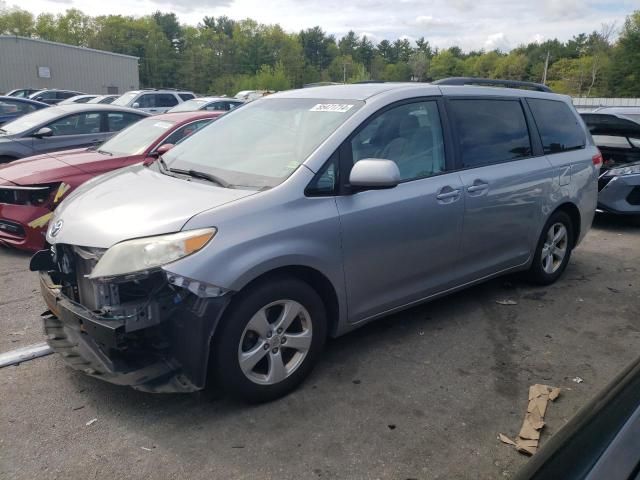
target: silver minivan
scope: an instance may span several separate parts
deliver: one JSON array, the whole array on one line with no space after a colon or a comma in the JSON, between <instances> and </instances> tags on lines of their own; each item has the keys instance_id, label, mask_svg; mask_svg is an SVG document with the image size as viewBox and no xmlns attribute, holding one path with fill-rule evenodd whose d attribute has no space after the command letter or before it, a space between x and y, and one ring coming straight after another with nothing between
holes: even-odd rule
<instances>
[{"instance_id":1,"label":"silver minivan","mask_svg":"<svg viewBox=\"0 0 640 480\"><path fill-rule=\"evenodd\" d=\"M211 384L247 401L268 401L291 391L309 374L328 337L339 336L377 318L511 272L523 271L534 283L551 284L563 273L572 251L589 230L596 206L598 173L602 159L569 97L534 90L450 85L442 84L369 84L319 87L274 94L234 110L171 149L150 166L142 164L100 176L79 188L56 209L46 237L51 248L34 255L30 269L40 271L41 289L49 309L43 317L49 344L73 367L97 378L151 392L193 392Z\"/></svg>"}]
</instances>

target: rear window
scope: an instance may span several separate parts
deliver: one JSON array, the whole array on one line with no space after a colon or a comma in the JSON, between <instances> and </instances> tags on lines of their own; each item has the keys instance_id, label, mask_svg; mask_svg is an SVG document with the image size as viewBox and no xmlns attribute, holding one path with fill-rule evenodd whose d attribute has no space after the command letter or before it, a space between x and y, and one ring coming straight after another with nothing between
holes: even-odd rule
<instances>
[{"instance_id":1,"label":"rear window","mask_svg":"<svg viewBox=\"0 0 640 480\"><path fill-rule=\"evenodd\" d=\"M567 104L559 101L550 100L534 99L529 98L527 101L532 111L542 141L544 153L547 154L560 153L566 151L585 148L585 134L576 117Z\"/></svg>"},{"instance_id":2,"label":"rear window","mask_svg":"<svg viewBox=\"0 0 640 480\"><path fill-rule=\"evenodd\" d=\"M462 167L469 168L503 162L516 159L530 157L532 152L528 130L522 106L518 100L497 100L455 99L450 101L449 107L453 117L453 121L458 135Z\"/></svg>"},{"instance_id":3,"label":"rear window","mask_svg":"<svg viewBox=\"0 0 640 480\"><path fill-rule=\"evenodd\" d=\"M184 101L190 100L195 98L195 95L188 93L178 93L179 97Z\"/></svg>"}]
</instances>

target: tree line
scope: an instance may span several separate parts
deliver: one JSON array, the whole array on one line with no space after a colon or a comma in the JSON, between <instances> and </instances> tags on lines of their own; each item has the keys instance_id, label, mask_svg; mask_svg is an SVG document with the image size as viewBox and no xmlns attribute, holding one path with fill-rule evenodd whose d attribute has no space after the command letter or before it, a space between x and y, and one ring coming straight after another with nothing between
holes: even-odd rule
<instances>
[{"instance_id":1,"label":"tree line","mask_svg":"<svg viewBox=\"0 0 640 480\"><path fill-rule=\"evenodd\" d=\"M575 96L640 96L640 9L629 15L621 26L604 25L590 33L581 33L564 42L556 39L522 45L508 52L476 50L465 53L457 46L439 50L423 37L413 43L406 39L383 40L376 44L365 36L358 36L352 31L338 39L318 26L295 33L287 33L278 25L265 25L250 19L234 20L225 16L204 18L197 26L181 24L174 13L157 12L141 17L113 15L91 17L76 9L69 9L63 14L43 13L37 16L19 7L6 8L0 0L0 34L26 36L130 55L139 57L140 82L143 86L185 88L201 93L233 94L238 91L256 89L283 90L317 82L352 82L370 80L395 81L430 81L452 76L468 76L546 82L553 90Z\"/></svg>"}]
</instances>

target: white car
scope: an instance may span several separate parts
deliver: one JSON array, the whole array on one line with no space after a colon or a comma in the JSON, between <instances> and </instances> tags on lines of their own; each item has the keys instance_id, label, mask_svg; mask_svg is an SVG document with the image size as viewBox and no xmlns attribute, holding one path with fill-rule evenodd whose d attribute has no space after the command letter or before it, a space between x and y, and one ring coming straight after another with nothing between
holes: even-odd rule
<instances>
[{"instance_id":1,"label":"white car","mask_svg":"<svg viewBox=\"0 0 640 480\"><path fill-rule=\"evenodd\" d=\"M169 89L143 89L141 90L134 90L127 92L112 102L113 105L124 106L141 110L153 114L164 113L179 104L195 98L194 92Z\"/></svg>"}]
</instances>

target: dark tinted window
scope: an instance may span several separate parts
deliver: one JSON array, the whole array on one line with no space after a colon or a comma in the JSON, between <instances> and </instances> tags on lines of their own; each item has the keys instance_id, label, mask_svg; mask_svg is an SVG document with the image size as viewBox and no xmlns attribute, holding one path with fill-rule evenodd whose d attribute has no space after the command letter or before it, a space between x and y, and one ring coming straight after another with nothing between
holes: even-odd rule
<instances>
[{"instance_id":1,"label":"dark tinted window","mask_svg":"<svg viewBox=\"0 0 640 480\"><path fill-rule=\"evenodd\" d=\"M56 95L57 99L65 99L70 98L74 96L79 95L75 92L59 91Z\"/></svg>"},{"instance_id":2,"label":"dark tinted window","mask_svg":"<svg viewBox=\"0 0 640 480\"><path fill-rule=\"evenodd\" d=\"M53 132L53 136L77 135L84 134L92 134L100 132L100 113L92 112L86 112L67 116L59 119L47 125Z\"/></svg>"},{"instance_id":3,"label":"dark tinted window","mask_svg":"<svg viewBox=\"0 0 640 480\"><path fill-rule=\"evenodd\" d=\"M194 133L198 130L207 125L213 120L211 119L203 119L188 124L181 127L177 129L163 141L162 141L161 145L168 144L176 144Z\"/></svg>"},{"instance_id":4,"label":"dark tinted window","mask_svg":"<svg viewBox=\"0 0 640 480\"><path fill-rule=\"evenodd\" d=\"M152 108L158 106L156 103L156 94L145 94L141 96L133 103L138 103L139 105L138 109L139 108Z\"/></svg>"},{"instance_id":5,"label":"dark tinted window","mask_svg":"<svg viewBox=\"0 0 640 480\"><path fill-rule=\"evenodd\" d=\"M466 168L497 163L531 156L531 145L524 113L520 102L516 100L479 100L451 100L450 107L453 119L453 124L459 140L462 166Z\"/></svg>"},{"instance_id":6,"label":"dark tinted window","mask_svg":"<svg viewBox=\"0 0 640 480\"><path fill-rule=\"evenodd\" d=\"M188 93L180 93L179 96L183 101L191 100L192 99L196 97L192 94Z\"/></svg>"},{"instance_id":7,"label":"dark tinted window","mask_svg":"<svg viewBox=\"0 0 640 480\"><path fill-rule=\"evenodd\" d=\"M158 94L157 97L156 102L156 106L161 107L170 107L174 106L178 104L178 101L174 95L170 94Z\"/></svg>"},{"instance_id":8,"label":"dark tinted window","mask_svg":"<svg viewBox=\"0 0 640 480\"><path fill-rule=\"evenodd\" d=\"M582 148L585 146L585 135L575 116L568 105L559 101L535 99L526 99L532 111L543 145L544 154L560 153L564 151Z\"/></svg>"},{"instance_id":9,"label":"dark tinted window","mask_svg":"<svg viewBox=\"0 0 640 480\"><path fill-rule=\"evenodd\" d=\"M142 118L141 116L130 113L124 112L107 112L108 130L110 132L114 132L119 131Z\"/></svg>"}]
</instances>

